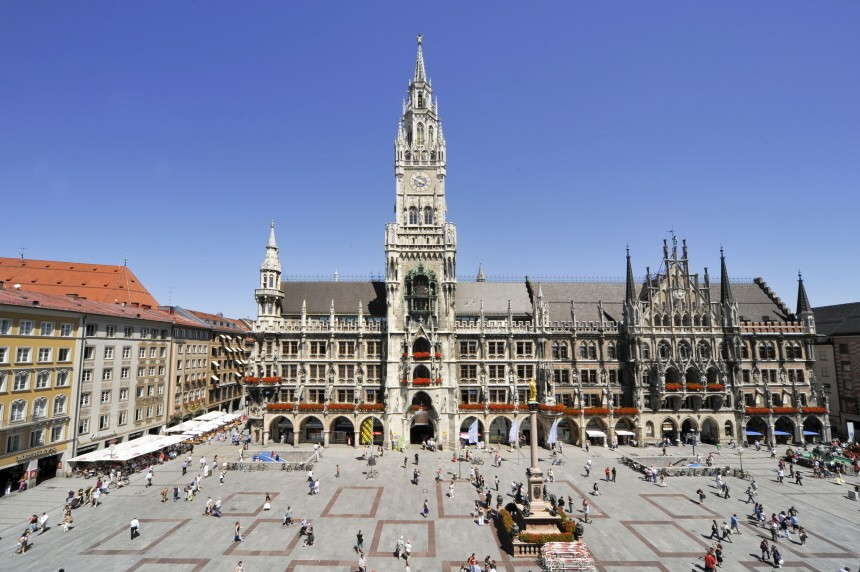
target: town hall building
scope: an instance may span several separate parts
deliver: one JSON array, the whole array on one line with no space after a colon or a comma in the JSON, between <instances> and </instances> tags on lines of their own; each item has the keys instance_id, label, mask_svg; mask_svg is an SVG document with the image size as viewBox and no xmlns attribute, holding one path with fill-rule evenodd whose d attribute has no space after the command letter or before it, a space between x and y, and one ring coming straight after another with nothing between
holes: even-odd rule
<instances>
[{"instance_id":1,"label":"town hall building","mask_svg":"<svg viewBox=\"0 0 860 572\"><path fill-rule=\"evenodd\" d=\"M632 259L627 252L625 282L493 282L479 273L476 280L457 281L457 227L449 221L446 203L446 141L433 90L426 74L420 35L416 63L395 139L395 220L386 225L384 237L385 274L380 280L299 282L284 279L273 222L255 294L259 314L253 328L253 352L245 382L253 436L264 443L379 444L420 443L430 439L448 448L457 446L477 419L480 440L488 444L507 443L513 426L518 439L534 430L545 444L554 425L558 440L572 445L647 444L693 438L703 442L828 440L827 404L813 373L815 321L801 278L798 282L797 305L793 311L761 279L732 283L722 251L719 277L692 272L686 241L663 241L661 268L645 271L645 279L635 280ZM540 403L537 428L530 427L526 402L530 381L535 379Z\"/></svg>"}]
</instances>

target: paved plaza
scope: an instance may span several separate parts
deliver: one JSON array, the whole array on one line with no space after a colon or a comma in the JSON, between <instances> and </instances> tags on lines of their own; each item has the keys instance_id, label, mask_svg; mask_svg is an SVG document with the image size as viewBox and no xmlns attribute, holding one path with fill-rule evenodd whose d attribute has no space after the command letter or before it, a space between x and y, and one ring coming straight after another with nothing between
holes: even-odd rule
<instances>
[{"instance_id":1,"label":"paved plaza","mask_svg":"<svg viewBox=\"0 0 860 572\"><path fill-rule=\"evenodd\" d=\"M468 463L451 462L451 451L432 453L413 446L404 453L386 452L376 466L378 477L367 479L367 462L361 458L362 449L328 447L313 473L321 479L320 495L309 495L304 472L268 471L229 471L222 487L216 476L206 479L196 500L160 503L161 486L186 485L197 472L200 456L238 461L238 447L214 444L195 447L193 469L182 479L179 459L155 468L154 486L145 489L144 474L135 474L129 487L110 492L101 507L74 510L75 528L65 533L59 525L66 491L95 484L94 480L55 478L27 492L0 497L1 570L78 571L233 571L241 559L247 571L336 572L357 571L358 556L353 550L357 531L364 531L364 551L371 570L386 572L405 570L405 561L393 557L396 540L402 535L413 543L411 571L458 572L471 553L496 559L499 571L520 572L540 570L534 559L515 558L500 551L495 526L478 526L471 516L477 495L466 479L456 481L453 498L446 497L451 475L468 476ZM564 465L552 467L556 481L547 485L550 492L572 497L577 508L585 494L591 500L591 524L585 525L585 539L601 571L701 571L712 520L727 521L734 512L741 518L741 535L731 535L732 543L724 543L725 570L766 570L772 567L758 560L760 541L771 533L747 523L746 482L729 476L730 498L718 497L714 479L703 477L671 477L664 488L650 483L618 461L622 455L657 455L660 450L623 448L616 452L597 446L588 452L569 446L563 450ZM838 571L842 566L860 569L860 504L846 497L858 480L851 475L844 486L806 474L802 487L788 481L781 485L774 480L776 463L765 451L747 450L743 456L744 469L754 473L766 515L794 506L810 537L802 548L796 535L778 542L787 570ZM503 448L503 466L496 470L488 453L479 453L485 464L478 467L491 487L496 474L507 503L513 480L524 481L529 451L511 452ZM49 513L51 529L35 536L29 553L13 556L17 538L32 514ZM296 522L308 517L315 529L315 546L305 547L297 526L283 527L280 520L289 504ZM207 497L223 499L223 518L202 516ZM617 468L617 482L599 482L600 496L589 494L606 466ZM738 456L724 447L716 465L740 466ZM135 517L141 521L140 537L131 541L128 522ZM234 522L240 521L246 541L232 543ZM411 483L416 452L422 477L417 486ZM584 477L583 467L590 457L593 467L590 479ZM691 455L691 448L673 447L670 454ZM266 492L272 497L272 511L262 511ZM541 450L542 469L549 468L549 452ZM700 505L694 491L701 487L708 495ZM433 482L438 468L446 474L444 483ZM428 519L420 514L425 498L431 510ZM697 446L703 457L714 448ZM335 478L336 464L342 476Z\"/></svg>"}]
</instances>

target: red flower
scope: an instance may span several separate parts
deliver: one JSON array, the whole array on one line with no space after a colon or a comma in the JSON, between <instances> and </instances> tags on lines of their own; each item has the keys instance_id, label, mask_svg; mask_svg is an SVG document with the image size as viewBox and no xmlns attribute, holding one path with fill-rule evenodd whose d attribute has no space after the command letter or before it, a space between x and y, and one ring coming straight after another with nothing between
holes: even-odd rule
<instances>
[{"instance_id":1,"label":"red flower","mask_svg":"<svg viewBox=\"0 0 860 572\"><path fill-rule=\"evenodd\" d=\"M634 415L639 413L638 408L634 407L616 407L613 412L617 415Z\"/></svg>"},{"instance_id":2,"label":"red flower","mask_svg":"<svg viewBox=\"0 0 860 572\"><path fill-rule=\"evenodd\" d=\"M324 408L324 404L318 403L300 403L298 406L299 411L317 411L321 412Z\"/></svg>"},{"instance_id":3,"label":"red flower","mask_svg":"<svg viewBox=\"0 0 860 572\"><path fill-rule=\"evenodd\" d=\"M384 411L384 405L380 403L362 403L358 405L358 410L362 412L380 411Z\"/></svg>"},{"instance_id":4,"label":"red flower","mask_svg":"<svg viewBox=\"0 0 860 572\"><path fill-rule=\"evenodd\" d=\"M806 407L802 408L802 412L806 414L823 414L827 413L827 409L824 407L818 407L815 406L811 407Z\"/></svg>"},{"instance_id":5,"label":"red flower","mask_svg":"<svg viewBox=\"0 0 860 572\"><path fill-rule=\"evenodd\" d=\"M681 389L681 384L677 383L666 383L665 386L666 391L674 392L676 391L680 391Z\"/></svg>"},{"instance_id":6,"label":"red flower","mask_svg":"<svg viewBox=\"0 0 860 572\"><path fill-rule=\"evenodd\" d=\"M594 407L592 408L586 408L584 411L585 415L609 415L609 409L602 407Z\"/></svg>"},{"instance_id":7,"label":"red flower","mask_svg":"<svg viewBox=\"0 0 860 572\"><path fill-rule=\"evenodd\" d=\"M293 410L293 404L291 403L270 403L265 406L268 411L276 411Z\"/></svg>"},{"instance_id":8,"label":"red flower","mask_svg":"<svg viewBox=\"0 0 860 572\"><path fill-rule=\"evenodd\" d=\"M793 414L798 412L798 409L794 407L773 407L773 412L777 414Z\"/></svg>"},{"instance_id":9,"label":"red flower","mask_svg":"<svg viewBox=\"0 0 860 572\"><path fill-rule=\"evenodd\" d=\"M427 386L431 385L431 379L429 378L413 378L412 382L413 386Z\"/></svg>"},{"instance_id":10,"label":"red flower","mask_svg":"<svg viewBox=\"0 0 860 572\"><path fill-rule=\"evenodd\" d=\"M703 387L702 384L696 383L688 383L686 387L688 391L702 391Z\"/></svg>"},{"instance_id":11,"label":"red flower","mask_svg":"<svg viewBox=\"0 0 860 572\"><path fill-rule=\"evenodd\" d=\"M355 409L355 405L348 403L332 403L328 405L328 409L332 411L352 411Z\"/></svg>"},{"instance_id":12,"label":"red flower","mask_svg":"<svg viewBox=\"0 0 860 572\"><path fill-rule=\"evenodd\" d=\"M463 411L483 411L485 407L484 404L478 403L460 403L458 406L459 409Z\"/></svg>"},{"instance_id":13,"label":"red flower","mask_svg":"<svg viewBox=\"0 0 860 572\"><path fill-rule=\"evenodd\" d=\"M425 360L430 358L430 352L414 352L413 355L413 359L418 360Z\"/></svg>"},{"instance_id":14,"label":"red flower","mask_svg":"<svg viewBox=\"0 0 860 572\"><path fill-rule=\"evenodd\" d=\"M707 384L707 390L710 391L723 391L725 388L724 384L716 383L711 383Z\"/></svg>"},{"instance_id":15,"label":"red flower","mask_svg":"<svg viewBox=\"0 0 860 572\"><path fill-rule=\"evenodd\" d=\"M537 407L539 411L547 413L563 413L566 408L564 405L549 405L541 404Z\"/></svg>"},{"instance_id":16,"label":"red flower","mask_svg":"<svg viewBox=\"0 0 860 572\"><path fill-rule=\"evenodd\" d=\"M767 407L746 407L745 410L746 414L753 415L760 415L769 414L771 411L771 409Z\"/></svg>"}]
</instances>

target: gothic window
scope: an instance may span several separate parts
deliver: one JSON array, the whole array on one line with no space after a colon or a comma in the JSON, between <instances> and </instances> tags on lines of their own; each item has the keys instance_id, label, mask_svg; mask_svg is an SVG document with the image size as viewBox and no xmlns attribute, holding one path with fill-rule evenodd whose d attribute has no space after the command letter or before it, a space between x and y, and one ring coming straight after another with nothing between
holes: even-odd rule
<instances>
[{"instance_id":1,"label":"gothic window","mask_svg":"<svg viewBox=\"0 0 860 572\"><path fill-rule=\"evenodd\" d=\"M419 92L417 95L417 106L420 110L424 108L424 99L423 94Z\"/></svg>"},{"instance_id":2,"label":"gothic window","mask_svg":"<svg viewBox=\"0 0 860 572\"><path fill-rule=\"evenodd\" d=\"M759 346L759 358L763 360L772 360L776 359L775 348L773 342L762 342Z\"/></svg>"},{"instance_id":3,"label":"gothic window","mask_svg":"<svg viewBox=\"0 0 860 572\"><path fill-rule=\"evenodd\" d=\"M414 225L418 224L418 210L414 207L410 207L408 213L408 224Z\"/></svg>"},{"instance_id":4,"label":"gothic window","mask_svg":"<svg viewBox=\"0 0 860 572\"><path fill-rule=\"evenodd\" d=\"M642 343L641 348L642 359L646 359L646 360L651 358L650 345L647 343Z\"/></svg>"},{"instance_id":5,"label":"gothic window","mask_svg":"<svg viewBox=\"0 0 860 572\"><path fill-rule=\"evenodd\" d=\"M705 360L710 359L711 353L711 349L709 344L704 341L700 341L697 345L697 350L698 356L700 360Z\"/></svg>"},{"instance_id":6,"label":"gothic window","mask_svg":"<svg viewBox=\"0 0 860 572\"><path fill-rule=\"evenodd\" d=\"M701 321L701 325L704 327L709 327L710 325L710 320L708 316L707 315L703 315Z\"/></svg>"},{"instance_id":7,"label":"gothic window","mask_svg":"<svg viewBox=\"0 0 860 572\"><path fill-rule=\"evenodd\" d=\"M681 319L680 315L676 314L674 317L674 324L676 327L680 327L681 325Z\"/></svg>"},{"instance_id":8,"label":"gothic window","mask_svg":"<svg viewBox=\"0 0 860 572\"><path fill-rule=\"evenodd\" d=\"M694 315L693 320L693 325L697 327L701 324L699 315Z\"/></svg>"},{"instance_id":9,"label":"gothic window","mask_svg":"<svg viewBox=\"0 0 860 572\"><path fill-rule=\"evenodd\" d=\"M615 343L610 341L607 347L607 354L609 359L617 359L617 348Z\"/></svg>"},{"instance_id":10,"label":"gothic window","mask_svg":"<svg viewBox=\"0 0 860 572\"><path fill-rule=\"evenodd\" d=\"M728 359L728 355L727 346L725 343L720 343L718 347L719 351L719 354L723 360L727 360Z\"/></svg>"},{"instance_id":11,"label":"gothic window","mask_svg":"<svg viewBox=\"0 0 860 572\"><path fill-rule=\"evenodd\" d=\"M671 325L669 316L668 314L664 314L662 320L662 324L664 327L668 327Z\"/></svg>"},{"instance_id":12,"label":"gothic window","mask_svg":"<svg viewBox=\"0 0 860 572\"><path fill-rule=\"evenodd\" d=\"M423 124L419 123L416 129L416 145L424 145L424 128Z\"/></svg>"},{"instance_id":13,"label":"gothic window","mask_svg":"<svg viewBox=\"0 0 860 572\"><path fill-rule=\"evenodd\" d=\"M686 360L690 358L690 347L688 343L683 341L678 344L679 359Z\"/></svg>"},{"instance_id":14,"label":"gothic window","mask_svg":"<svg viewBox=\"0 0 860 572\"><path fill-rule=\"evenodd\" d=\"M429 126L428 129L428 143L431 148L434 144L434 130L433 126ZM431 153L431 158L435 158L435 152Z\"/></svg>"},{"instance_id":15,"label":"gothic window","mask_svg":"<svg viewBox=\"0 0 860 572\"><path fill-rule=\"evenodd\" d=\"M658 345L658 354L661 360L668 360L671 356L671 349L667 341L661 341Z\"/></svg>"},{"instance_id":16,"label":"gothic window","mask_svg":"<svg viewBox=\"0 0 860 572\"><path fill-rule=\"evenodd\" d=\"M682 320L682 325L685 326L690 326L691 324L690 315L688 314L684 314Z\"/></svg>"},{"instance_id":17,"label":"gothic window","mask_svg":"<svg viewBox=\"0 0 860 572\"><path fill-rule=\"evenodd\" d=\"M553 359L568 359L568 348L566 343L562 342L552 342L552 355Z\"/></svg>"},{"instance_id":18,"label":"gothic window","mask_svg":"<svg viewBox=\"0 0 860 572\"><path fill-rule=\"evenodd\" d=\"M749 346L745 343L741 343L740 348L741 359L749 359Z\"/></svg>"},{"instance_id":19,"label":"gothic window","mask_svg":"<svg viewBox=\"0 0 860 572\"><path fill-rule=\"evenodd\" d=\"M432 225L433 223L434 216L433 215L433 209L429 207L425 207L424 210L424 224L427 225Z\"/></svg>"},{"instance_id":20,"label":"gothic window","mask_svg":"<svg viewBox=\"0 0 860 572\"><path fill-rule=\"evenodd\" d=\"M596 359L596 347L594 343L590 342L586 344L585 342L581 342L579 346L579 357L582 359Z\"/></svg>"}]
</instances>

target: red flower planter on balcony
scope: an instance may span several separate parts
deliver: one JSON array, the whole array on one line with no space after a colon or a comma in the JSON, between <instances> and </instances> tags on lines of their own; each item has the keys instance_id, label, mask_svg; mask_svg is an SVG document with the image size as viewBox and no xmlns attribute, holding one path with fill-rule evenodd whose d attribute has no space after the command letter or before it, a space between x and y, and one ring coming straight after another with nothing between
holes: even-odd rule
<instances>
[{"instance_id":1,"label":"red flower planter on balcony","mask_svg":"<svg viewBox=\"0 0 860 572\"><path fill-rule=\"evenodd\" d=\"M429 378L413 378L412 383L413 386L427 386L431 385L431 379Z\"/></svg>"},{"instance_id":2,"label":"red flower planter on balcony","mask_svg":"<svg viewBox=\"0 0 860 572\"><path fill-rule=\"evenodd\" d=\"M680 391L681 389L681 384L675 383L666 383L665 386L666 391L675 392Z\"/></svg>"},{"instance_id":3,"label":"red flower planter on balcony","mask_svg":"<svg viewBox=\"0 0 860 572\"><path fill-rule=\"evenodd\" d=\"M687 391L699 392L703 390L703 388L702 384L694 383L688 383L686 387Z\"/></svg>"},{"instance_id":4,"label":"red flower planter on balcony","mask_svg":"<svg viewBox=\"0 0 860 572\"><path fill-rule=\"evenodd\" d=\"M634 415L639 413L638 408L634 407L618 407L614 408L614 415Z\"/></svg>"},{"instance_id":5,"label":"red flower planter on balcony","mask_svg":"<svg viewBox=\"0 0 860 572\"><path fill-rule=\"evenodd\" d=\"M293 410L293 403L270 403L266 405L266 411L289 411Z\"/></svg>"},{"instance_id":6,"label":"red flower planter on balcony","mask_svg":"<svg viewBox=\"0 0 860 572\"><path fill-rule=\"evenodd\" d=\"M818 407L812 406L814 407L805 407L800 410L805 414L823 414L827 413L827 409L824 407Z\"/></svg>"},{"instance_id":7,"label":"red flower planter on balcony","mask_svg":"<svg viewBox=\"0 0 860 572\"><path fill-rule=\"evenodd\" d=\"M771 409L767 407L745 407L745 413L749 415L765 415L771 413Z\"/></svg>"},{"instance_id":8,"label":"red flower planter on balcony","mask_svg":"<svg viewBox=\"0 0 860 572\"><path fill-rule=\"evenodd\" d=\"M793 414L798 413L798 408L792 407L772 407L774 414Z\"/></svg>"},{"instance_id":9,"label":"red flower planter on balcony","mask_svg":"<svg viewBox=\"0 0 860 572\"><path fill-rule=\"evenodd\" d=\"M426 360L430 358L430 352L414 352L413 355L413 359L418 360Z\"/></svg>"},{"instance_id":10,"label":"red flower planter on balcony","mask_svg":"<svg viewBox=\"0 0 860 572\"><path fill-rule=\"evenodd\" d=\"M725 388L724 384L715 383L711 383L706 386L708 391L723 391Z\"/></svg>"},{"instance_id":11,"label":"red flower planter on balcony","mask_svg":"<svg viewBox=\"0 0 860 572\"><path fill-rule=\"evenodd\" d=\"M592 408L586 408L584 411L585 415L607 415L610 413L608 408L598 407Z\"/></svg>"}]
</instances>

